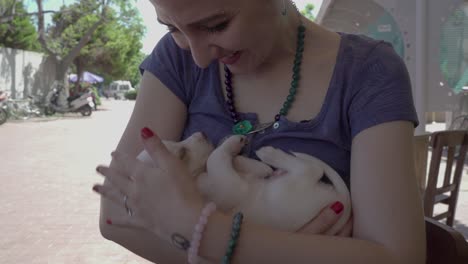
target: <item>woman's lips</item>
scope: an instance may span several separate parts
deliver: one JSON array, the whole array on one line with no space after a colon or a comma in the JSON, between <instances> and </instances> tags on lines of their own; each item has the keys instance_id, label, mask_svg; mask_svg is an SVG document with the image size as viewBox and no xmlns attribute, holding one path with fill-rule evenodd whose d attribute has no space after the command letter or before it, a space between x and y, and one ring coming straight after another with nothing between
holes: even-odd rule
<instances>
[{"instance_id":1,"label":"woman's lips","mask_svg":"<svg viewBox=\"0 0 468 264\"><path fill-rule=\"evenodd\" d=\"M224 57L219 60L224 64L229 65L231 65L237 62L241 56L242 53L239 51L237 51L235 52L229 56Z\"/></svg>"}]
</instances>

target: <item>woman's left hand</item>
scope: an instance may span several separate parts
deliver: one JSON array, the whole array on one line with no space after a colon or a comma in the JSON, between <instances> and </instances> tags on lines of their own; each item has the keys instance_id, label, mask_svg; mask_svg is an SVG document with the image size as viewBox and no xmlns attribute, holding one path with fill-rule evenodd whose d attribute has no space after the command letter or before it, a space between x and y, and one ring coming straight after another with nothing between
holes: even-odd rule
<instances>
[{"instance_id":1,"label":"woman's left hand","mask_svg":"<svg viewBox=\"0 0 468 264\"><path fill-rule=\"evenodd\" d=\"M138 160L118 151L112 152L113 166L98 166L97 171L109 180L111 184L107 185L94 185L93 190L120 206L128 213L119 219L107 219L108 224L127 227L142 228L149 230L164 239L169 239L179 226L184 226L180 221L185 221L201 209L202 203L202 198L189 174L187 166L177 157L170 153L159 137L146 127L142 131L143 145L157 166L151 167Z\"/></svg>"}]
</instances>

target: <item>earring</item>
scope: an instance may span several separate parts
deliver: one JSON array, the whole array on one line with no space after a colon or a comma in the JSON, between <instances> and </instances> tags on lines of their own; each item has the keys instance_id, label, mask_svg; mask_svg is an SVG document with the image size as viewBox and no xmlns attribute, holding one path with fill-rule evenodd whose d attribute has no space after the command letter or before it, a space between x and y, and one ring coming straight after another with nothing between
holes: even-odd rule
<instances>
[{"instance_id":1,"label":"earring","mask_svg":"<svg viewBox=\"0 0 468 264\"><path fill-rule=\"evenodd\" d=\"M287 9L286 0L283 0L283 9L281 13L284 17L285 16L287 15Z\"/></svg>"}]
</instances>

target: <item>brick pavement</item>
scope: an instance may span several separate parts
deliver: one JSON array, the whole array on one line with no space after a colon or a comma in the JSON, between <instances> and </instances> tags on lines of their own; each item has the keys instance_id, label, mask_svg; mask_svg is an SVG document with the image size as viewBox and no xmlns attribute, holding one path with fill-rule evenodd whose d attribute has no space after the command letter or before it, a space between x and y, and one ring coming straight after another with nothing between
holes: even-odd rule
<instances>
[{"instance_id":1,"label":"brick pavement","mask_svg":"<svg viewBox=\"0 0 468 264\"><path fill-rule=\"evenodd\" d=\"M0 238L0 263L13 263L17 264L28 263L91 263L150 263L117 245L102 238L98 228L99 197L91 191L93 183L103 181L93 170L98 163L108 163L110 159L110 151L114 148L134 105L130 102L104 101L104 107L112 108L112 112L104 110L96 112L89 118L84 118L78 115L70 114L49 122L40 121L10 122L0 127L1 164L0 179L0 229L2 234Z\"/></svg>"},{"instance_id":2,"label":"brick pavement","mask_svg":"<svg viewBox=\"0 0 468 264\"><path fill-rule=\"evenodd\" d=\"M93 170L98 163L106 163L110 161L109 153L114 148L132 109L132 102L104 101L104 109L95 113L89 118L83 118L77 115L67 115L49 122L45 121L10 122L0 127L1 164L0 179L0 228L0 263L10 264L35 263L67 264L124 263L150 263L117 245L102 238L98 229L99 197L91 191L92 184L101 180ZM457 213L457 227L468 239L468 177L464 177Z\"/></svg>"}]
</instances>

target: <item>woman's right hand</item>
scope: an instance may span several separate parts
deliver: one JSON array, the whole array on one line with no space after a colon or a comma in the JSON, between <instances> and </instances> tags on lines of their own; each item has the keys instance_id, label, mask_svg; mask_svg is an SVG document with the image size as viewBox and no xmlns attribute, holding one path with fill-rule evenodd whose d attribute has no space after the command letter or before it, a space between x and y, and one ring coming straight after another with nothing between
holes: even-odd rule
<instances>
[{"instance_id":1,"label":"woman's right hand","mask_svg":"<svg viewBox=\"0 0 468 264\"><path fill-rule=\"evenodd\" d=\"M340 202L336 202L325 208L313 219L297 231L301 233L316 234L325 234L329 229L333 227L340 218L343 210L343 206ZM343 227L343 228L336 233L335 236L348 237L352 237L353 217L351 216L348 221Z\"/></svg>"}]
</instances>

